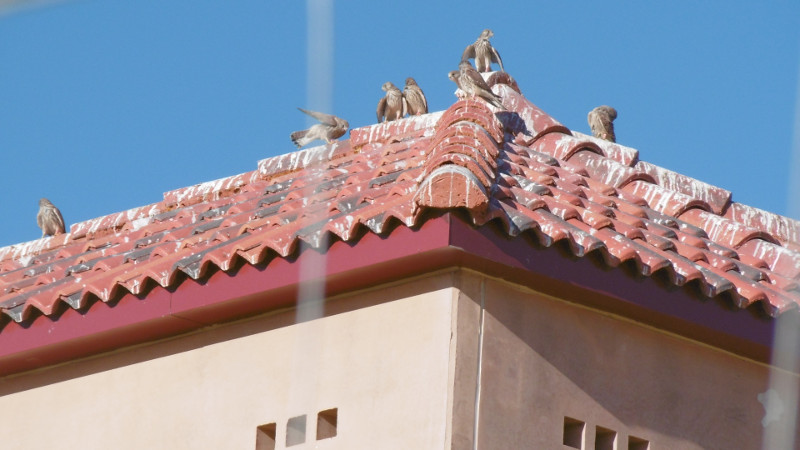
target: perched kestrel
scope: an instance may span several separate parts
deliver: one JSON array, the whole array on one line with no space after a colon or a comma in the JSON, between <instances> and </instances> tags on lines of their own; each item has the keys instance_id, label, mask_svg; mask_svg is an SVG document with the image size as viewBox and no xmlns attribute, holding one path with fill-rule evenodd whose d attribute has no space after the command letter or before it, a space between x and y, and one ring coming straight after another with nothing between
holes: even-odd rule
<instances>
[{"instance_id":1,"label":"perched kestrel","mask_svg":"<svg viewBox=\"0 0 800 450\"><path fill-rule=\"evenodd\" d=\"M490 103L500 109L505 110L500 97L493 93L483 78L468 61L464 61L459 66L459 72L450 72L448 77L454 81L464 93L471 97L479 97Z\"/></svg>"},{"instance_id":2,"label":"perched kestrel","mask_svg":"<svg viewBox=\"0 0 800 450\"><path fill-rule=\"evenodd\" d=\"M65 233L65 224L61 213L57 207L52 204L47 198L41 198L39 202L39 210L37 216L37 224L42 230L42 237L56 235Z\"/></svg>"},{"instance_id":3,"label":"perched kestrel","mask_svg":"<svg viewBox=\"0 0 800 450\"><path fill-rule=\"evenodd\" d=\"M615 109L609 106L604 105L595 108L588 113L588 120L593 136L613 142L615 142L615 136L613 122L617 118L617 113Z\"/></svg>"},{"instance_id":4,"label":"perched kestrel","mask_svg":"<svg viewBox=\"0 0 800 450\"><path fill-rule=\"evenodd\" d=\"M504 71L502 60L497 50L491 44L488 39L493 36L493 32L489 29L485 29L481 33L478 39L472 44L466 47L462 55L461 62L467 61L471 58L474 58L476 67L479 72L487 72L491 71L491 63L497 63L500 67L500 71Z\"/></svg>"},{"instance_id":5,"label":"perched kestrel","mask_svg":"<svg viewBox=\"0 0 800 450\"><path fill-rule=\"evenodd\" d=\"M454 82L455 82L458 88L457 92L456 90L456 95L460 98L466 95L466 92L462 89L461 84L459 78L460 74L459 71L450 71L448 74L448 78Z\"/></svg>"},{"instance_id":6,"label":"perched kestrel","mask_svg":"<svg viewBox=\"0 0 800 450\"><path fill-rule=\"evenodd\" d=\"M391 121L402 118L406 113L407 105L402 93L392 82L387 82L382 85L381 89L386 92L385 96L379 101L376 112L378 122Z\"/></svg>"},{"instance_id":7,"label":"perched kestrel","mask_svg":"<svg viewBox=\"0 0 800 450\"><path fill-rule=\"evenodd\" d=\"M328 145L334 140L344 135L349 127L349 123L345 120L333 115L297 108L301 111L320 121L321 123L312 125L309 129L298 131L291 133L290 137L293 142L298 148L302 147L315 140L324 140Z\"/></svg>"},{"instance_id":8,"label":"perched kestrel","mask_svg":"<svg viewBox=\"0 0 800 450\"><path fill-rule=\"evenodd\" d=\"M403 91L403 95L406 101L409 115L419 115L428 113L428 107L426 98L423 92L416 82L413 77L408 77L405 82L405 86Z\"/></svg>"}]
</instances>

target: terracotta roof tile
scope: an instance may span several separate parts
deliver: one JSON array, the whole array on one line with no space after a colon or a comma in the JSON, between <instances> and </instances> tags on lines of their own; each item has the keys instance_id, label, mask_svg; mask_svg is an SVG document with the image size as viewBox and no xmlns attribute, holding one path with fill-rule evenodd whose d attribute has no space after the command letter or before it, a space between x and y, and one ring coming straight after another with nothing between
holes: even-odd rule
<instances>
[{"instance_id":1,"label":"terracotta roof tile","mask_svg":"<svg viewBox=\"0 0 800 450\"><path fill-rule=\"evenodd\" d=\"M624 265L647 277L660 272L672 283L711 297L724 294L740 309L757 303L770 316L798 307L800 300L800 222L733 202L731 192L642 161L638 150L571 131L526 99L510 75L493 72L488 79L508 110L495 113L480 100L459 100L445 111L353 129L347 140L261 160L253 171L167 192L159 202L72 225L68 234L0 248L0 318L0 322L30 322L42 315L55 315L65 308L85 308L94 301L114 302L127 293L145 297L153 286L172 287L186 277L200 280L217 270L228 271L240 264L264 264L272 258L292 257L302 241L316 248L330 245L331 239L355 242L365 233L383 234L397 226L420 227L428 218L427 211L458 210L479 227L493 220L510 236L525 234L540 246L562 245L578 258L593 253L611 267Z\"/></svg>"}]
</instances>

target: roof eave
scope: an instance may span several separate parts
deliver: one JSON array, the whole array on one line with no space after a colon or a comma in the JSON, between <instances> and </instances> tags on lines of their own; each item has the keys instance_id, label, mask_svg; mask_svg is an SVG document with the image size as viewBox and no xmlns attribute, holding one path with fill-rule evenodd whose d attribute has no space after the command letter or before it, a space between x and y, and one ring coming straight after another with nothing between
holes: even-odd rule
<instances>
[{"instance_id":1,"label":"roof eave","mask_svg":"<svg viewBox=\"0 0 800 450\"><path fill-rule=\"evenodd\" d=\"M294 306L303 265L317 263L316 259L325 258L326 296L333 296L451 267L464 267L524 285L539 292L616 314L760 361L768 362L776 320L764 318L752 309L721 309L718 302L701 298L691 287L677 288L664 285L652 277L633 276L622 270L608 268L591 257L576 258L556 245L545 249L521 237L511 238L494 226L473 227L452 213L426 220L417 230L398 225L387 237L367 233L356 243L335 241L324 254L314 249L305 249L294 259L274 258L265 265L244 265L228 272L217 271L201 282L186 278L176 289L168 290L157 286L141 298L128 294L112 307L99 301L90 307L91 313L68 309L55 320L42 316L23 328L11 322L0 334L0 376L37 369L133 345L178 335L207 326Z\"/></svg>"}]
</instances>

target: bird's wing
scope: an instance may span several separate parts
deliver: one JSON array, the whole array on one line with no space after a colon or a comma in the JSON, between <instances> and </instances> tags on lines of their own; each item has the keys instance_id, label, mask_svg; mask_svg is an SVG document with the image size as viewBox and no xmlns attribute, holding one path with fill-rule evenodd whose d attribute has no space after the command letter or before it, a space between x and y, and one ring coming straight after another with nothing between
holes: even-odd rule
<instances>
[{"instance_id":1,"label":"bird's wing","mask_svg":"<svg viewBox=\"0 0 800 450\"><path fill-rule=\"evenodd\" d=\"M415 88L413 91L417 100L422 106L427 113L428 108L426 97L420 87Z\"/></svg>"},{"instance_id":2,"label":"bird's wing","mask_svg":"<svg viewBox=\"0 0 800 450\"><path fill-rule=\"evenodd\" d=\"M491 92L491 89L477 70L473 68L470 70L466 70L461 73L465 73L469 77L473 84L479 88L487 90Z\"/></svg>"},{"instance_id":3,"label":"bird's wing","mask_svg":"<svg viewBox=\"0 0 800 450\"><path fill-rule=\"evenodd\" d=\"M491 50L491 54L492 61L500 66L500 71L504 71L503 63L498 51L492 45Z\"/></svg>"},{"instance_id":4,"label":"bird's wing","mask_svg":"<svg viewBox=\"0 0 800 450\"><path fill-rule=\"evenodd\" d=\"M463 53L461 58L461 62L466 61L471 58L475 58L475 48L474 44L469 44L465 49Z\"/></svg>"},{"instance_id":5,"label":"bird's wing","mask_svg":"<svg viewBox=\"0 0 800 450\"><path fill-rule=\"evenodd\" d=\"M595 110L593 110L588 113L587 120L590 126L591 131L593 136L600 137L602 133L606 131L606 125L602 114Z\"/></svg>"},{"instance_id":6,"label":"bird's wing","mask_svg":"<svg viewBox=\"0 0 800 450\"><path fill-rule=\"evenodd\" d=\"M325 125L334 126L336 125L336 117L332 115L303 109L298 107L299 110L312 117L313 117Z\"/></svg>"},{"instance_id":7,"label":"bird's wing","mask_svg":"<svg viewBox=\"0 0 800 450\"><path fill-rule=\"evenodd\" d=\"M66 231L66 229L63 217L59 209L54 207L53 212L59 226L60 230L65 231Z\"/></svg>"},{"instance_id":8,"label":"bird's wing","mask_svg":"<svg viewBox=\"0 0 800 450\"><path fill-rule=\"evenodd\" d=\"M387 102L386 97L382 97L378 103L376 111L377 119L378 122L380 123L385 115L386 108Z\"/></svg>"}]
</instances>

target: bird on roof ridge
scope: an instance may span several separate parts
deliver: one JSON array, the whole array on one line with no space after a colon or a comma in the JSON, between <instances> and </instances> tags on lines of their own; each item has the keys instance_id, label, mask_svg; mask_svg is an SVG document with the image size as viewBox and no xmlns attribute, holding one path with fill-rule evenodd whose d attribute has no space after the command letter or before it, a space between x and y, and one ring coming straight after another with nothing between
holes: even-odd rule
<instances>
[{"instance_id":1,"label":"bird on roof ridge","mask_svg":"<svg viewBox=\"0 0 800 450\"><path fill-rule=\"evenodd\" d=\"M376 111L378 123L391 121L399 119L406 115L407 108L407 104L402 92L391 82L386 81L380 88L387 94L379 100Z\"/></svg>"},{"instance_id":2,"label":"bird on roof ridge","mask_svg":"<svg viewBox=\"0 0 800 450\"><path fill-rule=\"evenodd\" d=\"M491 63L495 63L499 65L500 71L504 71L503 63L498 51L492 45L489 40L494 35L491 29L484 29L476 41L466 47L462 55L461 62L467 61L472 57L475 61L475 65L478 72L487 72L491 71Z\"/></svg>"},{"instance_id":3,"label":"bird on roof ridge","mask_svg":"<svg viewBox=\"0 0 800 450\"><path fill-rule=\"evenodd\" d=\"M419 115L428 113L428 107L426 98L423 92L416 82L414 78L408 77L405 81L405 86L403 90L403 96L407 105L407 111L409 115Z\"/></svg>"},{"instance_id":4,"label":"bird on roof ridge","mask_svg":"<svg viewBox=\"0 0 800 450\"><path fill-rule=\"evenodd\" d=\"M300 148L315 140L324 140L328 145L334 140L344 135L349 127L349 123L345 120L333 115L299 108L297 109L321 122L316 124L305 130L296 131L290 134L290 138L297 147Z\"/></svg>"},{"instance_id":5,"label":"bird on roof ridge","mask_svg":"<svg viewBox=\"0 0 800 450\"><path fill-rule=\"evenodd\" d=\"M41 198L39 201L39 210L37 214L37 224L42 230L42 238L46 236L52 236L65 233L65 225L63 217L59 209L46 198Z\"/></svg>"},{"instance_id":6,"label":"bird on roof ridge","mask_svg":"<svg viewBox=\"0 0 800 450\"><path fill-rule=\"evenodd\" d=\"M459 66L459 71L451 71L448 75L468 97L479 97L496 107L502 110L506 109L503 105L500 97L493 93L488 85L483 78L468 61L462 61Z\"/></svg>"},{"instance_id":7,"label":"bird on roof ridge","mask_svg":"<svg viewBox=\"0 0 800 450\"><path fill-rule=\"evenodd\" d=\"M603 105L595 108L588 113L587 119L593 136L602 139L612 142L616 142L616 140L613 123L617 116L617 111L613 108L607 105Z\"/></svg>"}]
</instances>

